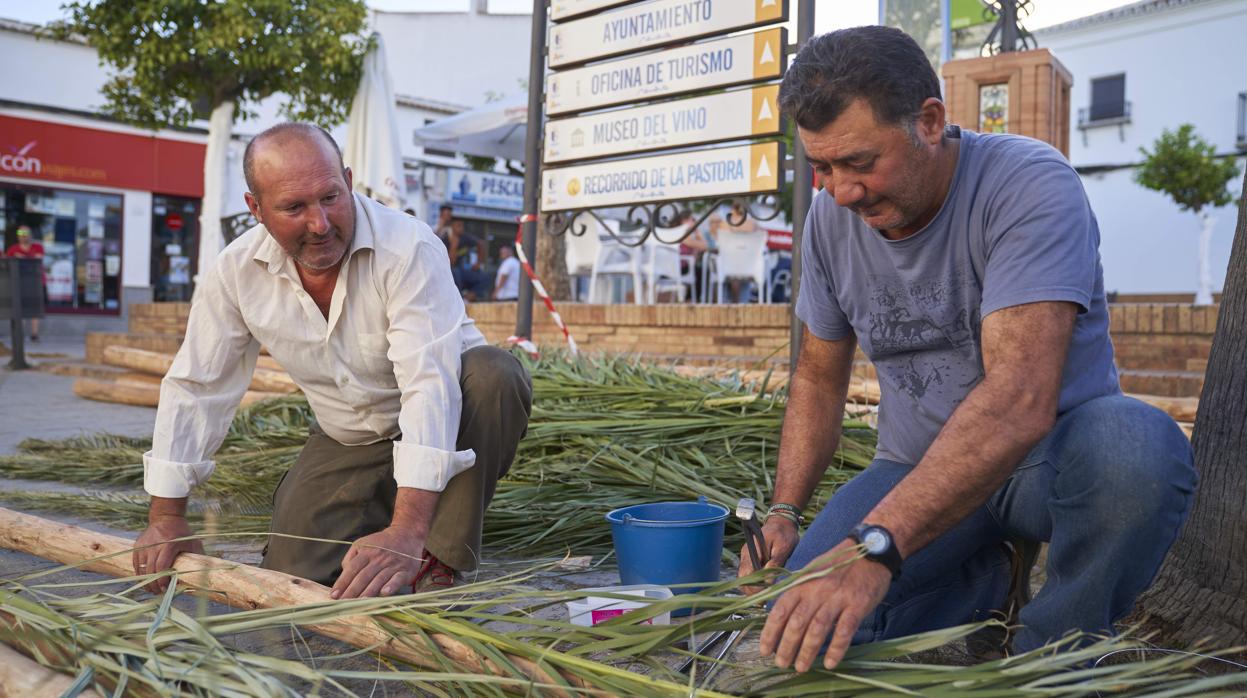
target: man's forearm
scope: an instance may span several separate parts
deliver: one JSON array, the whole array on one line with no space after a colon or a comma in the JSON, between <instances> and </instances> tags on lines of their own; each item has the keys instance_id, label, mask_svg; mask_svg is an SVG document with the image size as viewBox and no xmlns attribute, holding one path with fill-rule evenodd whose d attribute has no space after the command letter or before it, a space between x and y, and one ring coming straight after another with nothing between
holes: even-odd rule
<instances>
[{"instance_id":1,"label":"man's forearm","mask_svg":"<svg viewBox=\"0 0 1247 698\"><path fill-rule=\"evenodd\" d=\"M785 502L804 509L835 454L841 437L844 411L856 343L853 337L837 342L827 342L814 337L807 329L797 369L792 378L781 437L773 502Z\"/></svg>"},{"instance_id":2,"label":"man's forearm","mask_svg":"<svg viewBox=\"0 0 1247 698\"><path fill-rule=\"evenodd\" d=\"M159 518L169 516L185 517L188 499L187 497L171 498L152 496L149 508L149 521Z\"/></svg>"},{"instance_id":3,"label":"man's forearm","mask_svg":"<svg viewBox=\"0 0 1247 698\"><path fill-rule=\"evenodd\" d=\"M954 413L915 469L890 492L865 519L867 523L882 525L891 532L902 556L907 557L950 529L984 503L1004 482L1016 466L1050 429L1054 417L1007 380L984 379L967 397Z\"/></svg>"},{"instance_id":4,"label":"man's forearm","mask_svg":"<svg viewBox=\"0 0 1247 698\"><path fill-rule=\"evenodd\" d=\"M422 539L428 535L441 493L432 491L408 487L398 487L391 527L407 529Z\"/></svg>"}]
</instances>

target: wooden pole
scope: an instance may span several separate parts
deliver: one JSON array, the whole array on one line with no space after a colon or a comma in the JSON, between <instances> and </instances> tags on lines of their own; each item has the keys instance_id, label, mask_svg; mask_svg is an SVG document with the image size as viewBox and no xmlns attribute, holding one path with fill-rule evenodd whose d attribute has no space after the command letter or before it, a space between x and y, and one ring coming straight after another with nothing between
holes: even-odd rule
<instances>
[{"instance_id":1,"label":"wooden pole","mask_svg":"<svg viewBox=\"0 0 1247 698\"><path fill-rule=\"evenodd\" d=\"M167 373L174 359L173 355L123 346L114 345L105 348L103 356L104 363L161 377ZM298 387L286 372L258 367L254 370L250 389L258 392L287 393L297 392Z\"/></svg>"},{"instance_id":2,"label":"wooden pole","mask_svg":"<svg viewBox=\"0 0 1247 698\"><path fill-rule=\"evenodd\" d=\"M73 678L43 666L6 645L0 642L0 696L8 696L30 698L57 698L65 694L67 690L75 682ZM91 698L102 698L100 694L93 689L88 687L76 695Z\"/></svg>"},{"instance_id":3,"label":"wooden pole","mask_svg":"<svg viewBox=\"0 0 1247 698\"><path fill-rule=\"evenodd\" d=\"M84 377L76 380L73 386L74 393L81 397L98 401L139 406L154 407L158 405L160 390L159 380L152 382L131 376L123 376L115 380L104 380ZM246 406L267 399L283 397L286 393L252 391L245 392L240 404Z\"/></svg>"},{"instance_id":4,"label":"wooden pole","mask_svg":"<svg viewBox=\"0 0 1247 698\"><path fill-rule=\"evenodd\" d=\"M211 557L184 552L175 560L174 567L179 573L178 580L189 592L234 607L248 610L330 602L329 588L303 578ZM0 546L77 567L82 570L120 577L133 576L130 553L135 541L0 508ZM442 665L433 650L419 645L415 635L397 640L370 617L345 617L330 621L307 625L308 629L331 638L421 667L440 669ZM444 634L429 634L441 654L452 659L461 670L498 676L511 676L505 670L458 639ZM530 659L504 654L505 659L534 681L546 684L560 683ZM561 679L578 688L590 688L580 678L564 674Z\"/></svg>"}]
</instances>

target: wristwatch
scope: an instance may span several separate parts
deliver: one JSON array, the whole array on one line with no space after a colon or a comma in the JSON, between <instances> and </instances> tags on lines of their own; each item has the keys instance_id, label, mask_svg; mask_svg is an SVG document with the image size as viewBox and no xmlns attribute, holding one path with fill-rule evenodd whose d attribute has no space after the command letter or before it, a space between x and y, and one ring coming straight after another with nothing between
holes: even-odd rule
<instances>
[{"instance_id":1,"label":"wristwatch","mask_svg":"<svg viewBox=\"0 0 1247 698\"><path fill-rule=\"evenodd\" d=\"M862 523L854 527L848 537L866 549L866 558L883 565L891 571L893 579L899 578L902 561L899 551L896 547L891 534L887 529L881 526Z\"/></svg>"}]
</instances>

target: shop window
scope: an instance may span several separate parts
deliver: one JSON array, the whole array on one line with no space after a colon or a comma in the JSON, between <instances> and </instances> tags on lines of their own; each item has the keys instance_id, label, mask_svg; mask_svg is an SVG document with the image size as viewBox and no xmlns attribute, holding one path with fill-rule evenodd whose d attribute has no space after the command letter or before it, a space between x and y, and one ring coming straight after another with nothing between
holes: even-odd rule
<instances>
[{"instance_id":1,"label":"shop window","mask_svg":"<svg viewBox=\"0 0 1247 698\"><path fill-rule=\"evenodd\" d=\"M192 281L195 273L198 248L199 199L154 195L153 200L152 222L151 281L154 302L190 302L193 290Z\"/></svg>"},{"instance_id":2,"label":"shop window","mask_svg":"<svg viewBox=\"0 0 1247 698\"><path fill-rule=\"evenodd\" d=\"M122 197L118 195L4 184L0 184L4 206L0 213L0 227L4 232L6 246L16 240L15 231L20 224L32 228L34 237L43 247L48 312L119 314L122 285Z\"/></svg>"}]
</instances>

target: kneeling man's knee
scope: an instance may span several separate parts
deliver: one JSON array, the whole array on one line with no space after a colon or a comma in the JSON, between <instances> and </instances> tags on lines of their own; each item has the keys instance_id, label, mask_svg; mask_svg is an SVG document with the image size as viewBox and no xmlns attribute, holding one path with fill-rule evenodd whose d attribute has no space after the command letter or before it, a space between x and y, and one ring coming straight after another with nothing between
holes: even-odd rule
<instances>
[{"instance_id":1,"label":"kneeling man's knee","mask_svg":"<svg viewBox=\"0 0 1247 698\"><path fill-rule=\"evenodd\" d=\"M1149 520L1175 515L1184 517L1197 481L1190 443L1174 420L1161 410L1132 398L1118 397L1098 399L1073 411L1071 421L1064 425L1058 423L1058 458L1062 463L1058 495L1064 497L1088 497L1097 504L1092 509L1103 517L1102 523L1111 527L1147 525Z\"/></svg>"},{"instance_id":2,"label":"kneeling man's knee","mask_svg":"<svg viewBox=\"0 0 1247 698\"><path fill-rule=\"evenodd\" d=\"M496 400L513 396L522 402L526 409L531 409L532 397L531 380L527 371L518 359L506 350L487 345L472 348L461 355L461 383L465 401L473 399Z\"/></svg>"}]
</instances>

